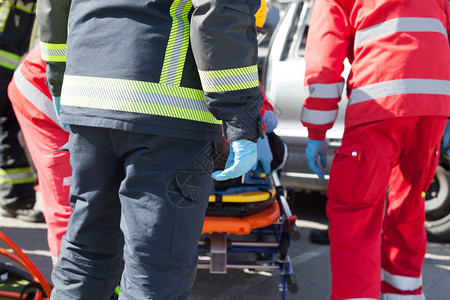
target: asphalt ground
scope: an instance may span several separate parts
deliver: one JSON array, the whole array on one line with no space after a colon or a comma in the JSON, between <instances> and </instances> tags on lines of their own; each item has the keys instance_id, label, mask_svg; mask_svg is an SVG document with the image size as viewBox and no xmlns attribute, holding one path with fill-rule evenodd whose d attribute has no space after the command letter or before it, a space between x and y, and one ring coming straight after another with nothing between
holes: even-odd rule
<instances>
[{"instance_id":1,"label":"asphalt ground","mask_svg":"<svg viewBox=\"0 0 450 300\"><path fill-rule=\"evenodd\" d=\"M285 300L325 300L330 298L331 275L329 269L329 247L325 245L319 245L311 243L308 238L311 228L327 228L327 220L325 216L325 202L324 197L316 194L297 194L293 203L293 213L298 216L297 226L302 236L299 241L291 241L288 252L294 269L299 290L296 294L286 293ZM279 287L281 281L279 272L269 272L246 269L229 269L226 274L210 274L209 270L199 269L197 275L190 299L195 300L234 300L238 299L253 300L265 300L282 299ZM51 261L46 239L46 224L33 224L14 219L0 217L0 229L21 248L24 253L30 258L50 284ZM427 300L446 300L450 299L448 290L450 281L450 244L429 242L423 270L423 286ZM1 256L0 261L9 260ZM39 201L36 207L41 208Z\"/></svg>"}]
</instances>

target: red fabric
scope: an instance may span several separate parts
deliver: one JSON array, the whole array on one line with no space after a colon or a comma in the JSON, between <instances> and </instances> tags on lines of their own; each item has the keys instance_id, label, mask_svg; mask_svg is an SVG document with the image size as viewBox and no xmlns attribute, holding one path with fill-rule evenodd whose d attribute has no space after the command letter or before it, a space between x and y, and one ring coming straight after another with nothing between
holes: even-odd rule
<instances>
[{"instance_id":1,"label":"red fabric","mask_svg":"<svg viewBox=\"0 0 450 300\"><path fill-rule=\"evenodd\" d=\"M388 0L376 0L368 2L363 0L344 1L330 0L315 0L305 54L306 66L305 85L343 83L344 79L341 75L343 71L343 60L348 57L352 67L347 83L347 92L348 96L355 89L377 83L386 82L402 79L426 79L450 81L450 68L444 66L450 66L450 51L448 38L444 35L450 31L450 6L447 0L392 1ZM346 108L345 121L346 127L402 116L450 116L450 95L442 91L438 94L413 94L409 93L380 97L350 105ZM437 32L413 30L408 32L402 31L378 36L354 47L356 33L396 18L412 18L431 19L439 24L445 32ZM311 111L323 111L334 110L341 98L337 95L332 98L307 98L303 105ZM310 137L325 137L325 132L332 126L334 121L314 125L301 119L303 123L311 132ZM336 105L329 105L330 99Z\"/></svg>"},{"instance_id":2,"label":"red fabric","mask_svg":"<svg viewBox=\"0 0 450 300\"><path fill-rule=\"evenodd\" d=\"M442 132L447 122L447 117L405 117L391 119L347 128L343 137L342 146L338 148L331 168L328 189L327 215L330 221L329 231L330 243L330 258L332 274L332 299L367 298L378 299L381 291L380 276L382 268L391 274L409 277L420 277L426 249L425 216L424 200L422 192L427 190L438 162L441 135L429 132ZM389 183L389 192L384 217L386 190Z\"/></svg>"},{"instance_id":3,"label":"red fabric","mask_svg":"<svg viewBox=\"0 0 450 300\"><path fill-rule=\"evenodd\" d=\"M263 116L267 110L271 111L275 110L274 109L272 105L268 100L265 94L264 88L263 87L260 81L259 84L259 85L264 97L263 103L260 111L260 115ZM266 130L266 126L264 122L263 123L263 128L264 132Z\"/></svg>"},{"instance_id":4,"label":"red fabric","mask_svg":"<svg viewBox=\"0 0 450 300\"><path fill-rule=\"evenodd\" d=\"M19 90L13 78L8 88L8 94L24 136L25 140L34 164L37 170L41 198L43 202L43 211L48 228L48 243L52 258L56 258L58 255L62 236L66 233L67 224L71 211L69 203L69 195L71 171L68 151L54 151L60 149L68 140L69 134L64 131L25 97ZM45 74L45 64L40 57L39 48L35 48L26 57L22 63L21 72L30 83L46 96L46 101L52 101L44 80Z\"/></svg>"},{"instance_id":5,"label":"red fabric","mask_svg":"<svg viewBox=\"0 0 450 300\"><path fill-rule=\"evenodd\" d=\"M261 90L263 94L264 100L261 109L261 116L263 116L267 110L273 111L274 109L272 105L268 100L266 96L265 91L260 81L259 84Z\"/></svg>"}]
</instances>

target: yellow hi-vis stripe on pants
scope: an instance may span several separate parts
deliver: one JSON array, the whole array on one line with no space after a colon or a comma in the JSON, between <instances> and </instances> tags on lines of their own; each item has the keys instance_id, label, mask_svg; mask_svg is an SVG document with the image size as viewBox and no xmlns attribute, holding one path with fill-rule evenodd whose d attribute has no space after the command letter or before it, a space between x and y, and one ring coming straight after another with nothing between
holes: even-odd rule
<instances>
[{"instance_id":1,"label":"yellow hi-vis stripe on pants","mask_svg":"<svg viewBox=\"0 0 450 300\"><path fill-rule=\"evenodd\" d=\"M141 81L109 78L66 75L64 77L64 82L62 90L61 105L138 113L156 115L177 118L215 124L222 124L209 111L206 105L203 91L201 90L158 83Z\"/></svg>"},{"instance_id":2,"label":"yellow hi-vis stripe on pants","mask_svg":"<svg viewBox=\"0 0 450 300\"><path fill-rule=\"evenodd\" d=\"M31 183L35 182L35 176L32 168L28 167L24 168L18 168L4 169L0 169L0 184L8 183L11 184L20 184Z\"/></svg>"}]
</instances>

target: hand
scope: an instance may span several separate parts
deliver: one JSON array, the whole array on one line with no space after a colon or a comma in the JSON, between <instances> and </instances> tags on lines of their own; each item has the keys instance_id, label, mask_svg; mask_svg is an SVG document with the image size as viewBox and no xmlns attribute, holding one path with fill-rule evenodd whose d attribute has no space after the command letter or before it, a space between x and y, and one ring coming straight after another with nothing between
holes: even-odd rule
<instances>
[{"instance_id":1,"label":"hand","mask_svg":"<svg viewBox=\"0 0 450 300\"><path fill-rule=\"evenodd\" d=\"M59 97L53 97L53 103L56 113L58 120L60 120L60 102L61 98ZM60 122L60 125L64 128L66 128L70 130L70 125L63 123Z\"/></svg>"},{"instance_id":2,"label":"hand","mask_svg":"<svg viewBox=\"0 0 450 300\"><path fill-rule=\"evenodd\" d=\"M448 120L446 126L444 130L442 141L442 147L444 148L448 148L447 151L446 155L450 155L450 149L449 145L450 139L450 120Z\"/></svg>"},{"instance_id":3,"label":"hand","mask_svg":"<svg viewBox=\"0 0 450 300\"><path fill-rule=\"evenodd\" d=\"M265 113L263 116L263 121L266 127L266 132L269 133L270 133L277 127L278 123L276 116L273 111L265 111Z\"/></svg>"},{"instance_id":4,"label":"hand","mask_svg":"<svg viewBox=\"0 0 450 300\"><path fill-rule=\"evenodd\" d=\"M327 143L325 139L320 141L314 140L309 139L305 154L308 164L310 168L320 179L324 179L324 173L318 163L318 156L320 156L320 162L322 167L324 168L326 167L327 151Z\"/></svg>"},{"instance_id":5,"label":"hand","mask_svg":"<svg viewBox=\"0 0 450 300\"><path fill-rule=\"evenodd\" d=\"M257 143L247 140L237 140L231 141L230 148L230 152L225 166L225 170L221 171L217 171L212 174L212 178L218 181L222 181L238 177L248 172L251 168L257 161Z\"/></svg>"},{"instance_id":6,"label":"hand","mask_svg":"<svg viewBox=\"0 0 450 300\"><path fill-rule=\"evenodd\" d=\"M267 135L266 137L265 135L264 139L260 138L257 141L257 162L252 168L253 171L259 171L266 174L270 174L271 168L271 163L273 159L273 156L270 147L270 146Z\"/></svg>"}]
</instances>

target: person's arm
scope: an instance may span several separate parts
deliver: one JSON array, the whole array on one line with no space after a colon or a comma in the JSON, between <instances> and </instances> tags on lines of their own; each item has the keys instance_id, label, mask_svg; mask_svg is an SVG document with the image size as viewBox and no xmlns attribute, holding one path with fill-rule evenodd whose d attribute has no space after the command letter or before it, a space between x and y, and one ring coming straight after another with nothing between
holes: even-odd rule
<instances>
[{"instance_id":1,"label":"person's arm","mask_svg":"<svg viewBox=\"0 0 450 300\"><path fill-rule=\"evenodd\" d=\"M224 133L227 139L236 140L246 139L255 142L262 134L260 110L263 100L263 96L259 86L257 62L258 58L255 19L254 15L260 6L260 0L239 1L223 0L192 0L194 9L191 19L191 38L192 48L201 79L207 105L212 114L218 119L223 121Z\"/></svg>"},{"instance_id":2,"label":"person's arm","mask_svg":"<svg viewBox=\"0 0 450 300\"><path fill-rule=\"evenodd\" d=\"M352 37L350 29L348 12L337 1L329 0L316 0L314 5L306 44L305 57L306 68L304 83L308 91L308 97L304 100L301 118L302 124L308 128L309 138L313 140L321 140L325 139L326 131L332 127L338 114L338 102L340 101L345 81L341 75L344 68L344 61L352 44Z\"/></svg>"},{"instance_id":3,"label":"person's arm","mask_svg":"<svg viewBox=\"0 0 450 300\"><path fill-rule=\"evenodd\" d=\"M47 68L46 83L53 97L59 97L61 93L61 89L65 70L66 54L66 47L68 27L68 17L71 0L39 0L37 3L37 20L39 28L41 51L42 59L47 63Z\"/></svg>"}]
</instances>

